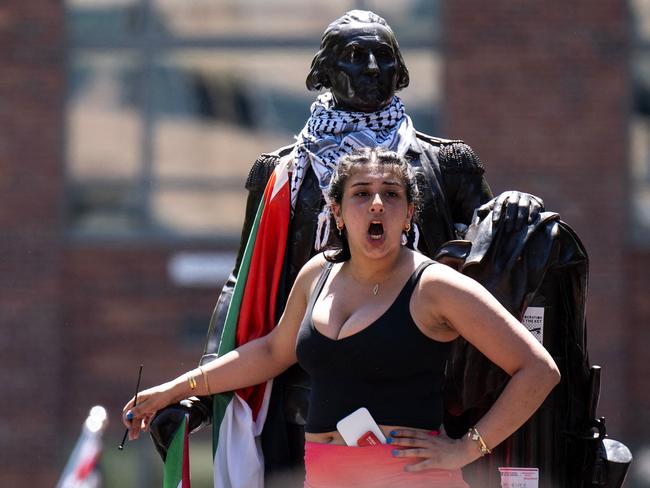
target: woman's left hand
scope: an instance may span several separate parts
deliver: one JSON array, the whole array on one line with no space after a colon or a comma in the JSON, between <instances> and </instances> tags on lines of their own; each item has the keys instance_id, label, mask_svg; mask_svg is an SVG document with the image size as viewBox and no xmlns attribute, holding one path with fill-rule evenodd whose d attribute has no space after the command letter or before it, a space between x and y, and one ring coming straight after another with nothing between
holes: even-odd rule
<instances>
[{"instance_id":1,"label":"woman's left hand","mask_svg":"<svg viewBox=\"0 0 650 488\"><path fill-rule=\"evenodd\" d=\"M430 469L458 469L481 457L479 453L468 452L467 446L463 439L450 439L443 430L439 435L436 431L430 432L413 429L398 429L391 431L387 443L394 447L393 456L417 458L421 461L405 466L405 471L420 471Z\"/></svg>"}]
</instances>

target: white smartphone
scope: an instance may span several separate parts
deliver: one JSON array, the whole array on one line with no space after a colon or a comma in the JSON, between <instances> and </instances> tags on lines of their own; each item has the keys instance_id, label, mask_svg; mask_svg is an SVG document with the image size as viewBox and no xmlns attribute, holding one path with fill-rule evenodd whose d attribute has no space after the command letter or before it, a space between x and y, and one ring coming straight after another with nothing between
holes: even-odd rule
<instances>
[{"instance_id":1,"label":"white smartphone","mask_svg":"<svg viewBox=\"0 0 650 488\"><path fill-rule=\"evenodd\" d=\"M340 420L337 424L337 429L348 446L362 446L373 445L377 443L386 444L386 439L379 427L369 412L367 408L362 407Z\"/></svg>"}]
</instances>

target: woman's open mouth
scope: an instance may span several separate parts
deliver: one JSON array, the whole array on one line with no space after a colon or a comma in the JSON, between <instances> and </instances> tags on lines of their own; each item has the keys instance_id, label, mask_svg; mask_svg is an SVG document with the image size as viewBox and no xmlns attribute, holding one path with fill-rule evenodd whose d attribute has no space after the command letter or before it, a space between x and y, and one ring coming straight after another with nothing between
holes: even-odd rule
<instances>
[{"instance_id":1,"label":"woman's open mouth","mask_svg":"<svg viewBox=\"0 0 650 488\"><path fill-rule=\"evenodd\" d=\"M380 222L374 221L376 222L371 222L368 229L368 233L370 237L370 239L375 240L380 240L384 235L384 231L383 224Z\"/></svg>"}]
</instances>

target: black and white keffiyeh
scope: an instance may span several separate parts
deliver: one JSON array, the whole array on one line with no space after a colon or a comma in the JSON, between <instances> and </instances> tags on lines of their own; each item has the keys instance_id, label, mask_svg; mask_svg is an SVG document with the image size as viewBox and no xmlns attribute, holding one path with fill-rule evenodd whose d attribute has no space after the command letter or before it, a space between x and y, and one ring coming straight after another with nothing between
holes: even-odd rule
<instances>
[{"instance_id":1,"label":"black and white keffiyeh","mask_svg":"<svg viewBox=\"0 0 650 488\"><path fill-rule=\"evenodd\" d=\"M390 104L382 110L369 113L334 110L331 92L326 92L318 97L311 107L311 115L301 133L296 137L297 141L291 156L293 160L291 183L291 206L295 208L297 195L309 164L318 178L320 188L326 200L326 208L320 213L315 247L318 251L326 244L329 234L328 201L326 193L332 173L340 157L362 147L382 147L404 155L410 147L417 148L416 133L409 116L405 114L403 104L398 97L394 96Z\"/></svg>"}]
</instances>

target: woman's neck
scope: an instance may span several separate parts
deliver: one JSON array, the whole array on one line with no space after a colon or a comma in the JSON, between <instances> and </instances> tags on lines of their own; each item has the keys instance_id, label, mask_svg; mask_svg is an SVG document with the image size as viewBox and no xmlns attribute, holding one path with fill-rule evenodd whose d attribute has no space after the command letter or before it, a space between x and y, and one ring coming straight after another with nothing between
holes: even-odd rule
<instances>
[{"instance_id":1,"label":"woman's neck","mask_svg":"<svg viewBox=\"0 0 650 488\"><path fill-rule=\"evenodd\" d=\"M364 284L371 285L382 282L389 278L401 264L405 262L411 252L408 248L402 246L396 254L379 259L373 259L362 256L353 256L344 264L348 274L358 283L364 285Z\"/></svg>"}]
</instances>

